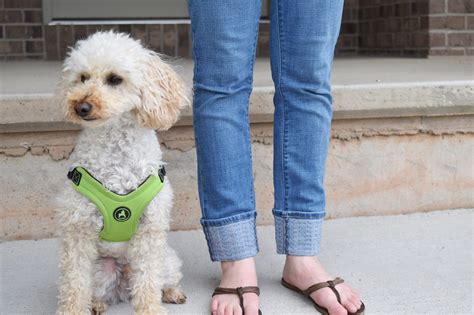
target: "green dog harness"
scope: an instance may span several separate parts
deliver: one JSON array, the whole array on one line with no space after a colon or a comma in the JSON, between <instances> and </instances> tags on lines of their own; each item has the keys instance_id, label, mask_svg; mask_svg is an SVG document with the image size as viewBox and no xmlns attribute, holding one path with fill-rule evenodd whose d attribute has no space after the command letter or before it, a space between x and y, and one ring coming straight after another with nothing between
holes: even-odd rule
<instances>
[{"instance_id":1,"label":"green dog harness","mask_svg":"<svg viewBox=\"0 0 474 315\"><path fill-rule=\"evenodd\" d=\"M101 239L111 242L122 242L130 240L136 231L141 217L146 207L160 191L164 184L165 169L162 165L158 172L158 176L151 175L134 190L125 195L121 195L113 192L104 187L102 183L96 179L85 169L81 167L76 167L70 171L67 176L71 180L76 191L77 191L86 197L97 206L103 217L103 227L100 233Z\"/></svg>"}]
</instances>

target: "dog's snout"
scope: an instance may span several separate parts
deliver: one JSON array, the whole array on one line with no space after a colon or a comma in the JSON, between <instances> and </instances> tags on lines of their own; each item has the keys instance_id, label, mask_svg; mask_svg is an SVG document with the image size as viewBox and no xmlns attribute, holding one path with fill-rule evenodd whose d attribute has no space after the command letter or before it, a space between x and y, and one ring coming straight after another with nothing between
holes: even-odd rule
<instances>
[{"instance_id":1,"label":"dog's snout","mask_svg":"<svg viewBox=\"0 0 474 315\"><path fill-rule=\"evenodd\" d=\"M88 116L90 113L92 109L92 105L86 102L81 102L83 103L78 103L75 107L76 114L83 118Z\"/></svg>"}]
</instances>

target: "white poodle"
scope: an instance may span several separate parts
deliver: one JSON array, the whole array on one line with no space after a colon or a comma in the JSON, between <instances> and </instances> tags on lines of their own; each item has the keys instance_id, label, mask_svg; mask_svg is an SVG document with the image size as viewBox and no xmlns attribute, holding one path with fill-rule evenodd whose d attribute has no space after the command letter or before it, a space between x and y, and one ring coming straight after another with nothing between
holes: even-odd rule
<instances>
[{"instance_id":1,"label":"white poodle","mask_svg":"<svg viewBox=\"0 0 474 315\"><path fill-rule=\"evenodd\" d=\"M137 314L167 314L160 302L183 303L187 299L179 287L181 261L167 243L167 239L173 195L169 181L159 170L163 167L162 155L155 129L162 130L170 128L177 121L180 110L189 102L184 84L170 66L161 60L159 55L145 48L137 41L125 34L112 32L99 32L77 43L65 60L59 94L68 120L82 125L83 129L70 159L73 167L82 167L103 185L104 189L120 195L125 195L137 189L147 178L160 175L163 187L144 210L135 232L129 241L111 242L100 237L105 221L99 208L87 197L76 190L73 182L68 180L59 199L60 204L56 214L61 238L60 268L62 273L59 288L59 301L57 314L97 314L105 311L108 305L121 301L131 301ZM120 215L125 218L123 210Z\"/></svg>"}]
</instances>

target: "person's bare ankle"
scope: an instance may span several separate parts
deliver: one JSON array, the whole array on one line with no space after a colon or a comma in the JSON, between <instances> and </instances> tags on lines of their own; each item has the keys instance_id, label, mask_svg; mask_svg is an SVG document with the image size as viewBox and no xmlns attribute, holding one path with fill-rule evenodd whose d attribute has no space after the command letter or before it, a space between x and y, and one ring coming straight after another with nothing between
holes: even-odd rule
<instances>
[{"instance_id":1,"label":"person's bare ankle","mask_svg":"<svg viewBox=\"0 0 474 315\"><path fill-rule=\"evenodd\" d=\"M293 280L304 285L311 285L311 282L318 281L320 282L330 280L331 276L327 273L319 261L316 256L292 256L288 255L286 259L285 264L283 271L283 278L289 281Z\"/></svg>"},{"instance_id":2,"label":"person's bare ankle","mask_svg":"<svg viewBox=\"0 0 474 315\"><path fill-rule=\"evenodd\" d=\"M249 257L241 260L221 262L222 277L221 280L221 286L225 285L234 286L257 286L257 276L256 272L255 261L253 257Z\"/></svg>"}]
</instances>

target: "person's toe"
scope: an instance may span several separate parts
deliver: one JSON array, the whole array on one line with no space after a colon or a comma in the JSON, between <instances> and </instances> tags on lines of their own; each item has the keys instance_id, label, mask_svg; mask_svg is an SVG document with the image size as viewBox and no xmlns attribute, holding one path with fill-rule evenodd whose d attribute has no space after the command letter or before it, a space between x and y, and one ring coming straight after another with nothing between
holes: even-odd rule
<instances>
[{"instance_id":1,"label":"person's toe","mask_svg":"<svg viewBox=\"0 0 474 315\"><path fill-rule=\"evenodd\" d=\"M356 305L349 300L347 300L343 305L346 309L348 312L349 313L355 313L358 309Z\"/></svg>"},{"instance_id":2,"label":"person's toe","mask_svg":"<svg viewBox=\"0 0 474 315\"><path fill-rule=\"evenodd\" d=\"M327 306L326 308L331 315L347 315L348 313L346 309L341 304L337 303L332 303L332 304Z\"/></svg>"},{"instance_id":3,"label":"person's toe","mask_svg":"<svg viewBox=\"0 0 474 315\"><path fill-rule=\"evenodd\" d=\"M345 307L338 302L335 295L331 292L326 291L322 291L328 289L324 289L319 292L316 292L316 294L312 295L313 301L314 299L317 303L317 304L327 309L330 315L347 315L347 311Z\"/></svg>"},{"instance_id":4,"label":"person's toe","mask_svg":"<svg viewBox=\"0 0 474 315\"><path fill-rule=\"evenodd\" d=\"M233 306L231 305L227 305L225 309L225 313L223 314L228 315L233 315Z\"/></svg>"},{"instance_id":5,"label":"person's toe","mask_svg":"<svg viewBox=\"0 0 474 315\"><path fill-rule=\"evenodd\" d=\"M238 306L234 306L233 311L233 315L242 315L242 310L240 306L241 305L236 305Z\"/></svg>"},{"instance_id":6,"label":"person's toe","mask_svg":"<svg viewBox=\"0 0 474 315\"><path fill-rule=\"evenodd\" d=\"M225 313L226 305L223 303L219 303L218 308L218 310L217 315L225 315Z\"/></svg>"},{"instance_id":7,"label":"person's toe","mask_svg":"<svg viewBox=\"0 0 474 315\"><path fill-rule=\"evenodd\" d=\"M212 315L217 315L218 309L218 301L217 299L213 299L211 303L211 311Z\"/></svg>"},{"instance_id":8,"label":"person's toe","mask_svg":"<svg viewBox=\"0 0 474 315\"><path fill-rule=\"evenodd\" d=\"M256 305L252 305L250 306L246 306L245 309L245 314L248 315L246 314L253 315L257 315L258 313L258 307L254 306Z\"/></svg>"},{"instance_id":9,"label":"person's toe","mask_svg":"<svg viewBox=\"0 0 474 315\"><path fill-rule=\"evenodd\" d=\"M356 306L357 310L360 309L361 305L361 302L357 295L356 296L355 294L351 296L350 301Z\"/></svg>"}]
</instances>

